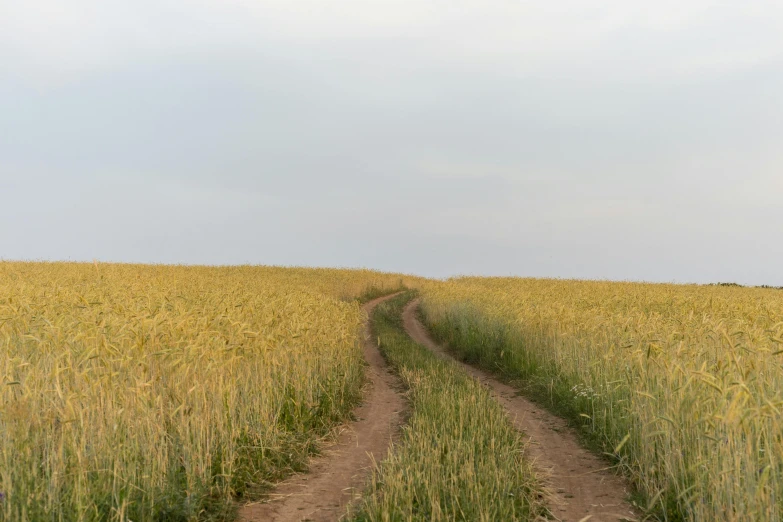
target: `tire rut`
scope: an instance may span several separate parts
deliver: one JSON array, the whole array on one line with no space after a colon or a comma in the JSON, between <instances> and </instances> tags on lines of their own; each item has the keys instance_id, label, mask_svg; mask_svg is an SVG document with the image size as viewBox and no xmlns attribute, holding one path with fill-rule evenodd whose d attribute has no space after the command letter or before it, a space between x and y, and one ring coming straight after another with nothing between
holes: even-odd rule
<instances>
[{"instance_id":1,"label":"tire rut","mask_svg":"<svg viewBox=\"0 0 783 522\"><path fill-rule=\"evenodd\" d=\"M363 344L364 356L369 366L366 373L370 385L363 402L354 412L357 420L346 425L333 445L324 449L322 455L311 460L308 473L295 475L277 486L265 501L245 504L239 509L239 520L243 522L298 522L302 521L331 522L343 518L350 503L359 498L369 476L374 462L382 460L399 429L406 404L399 390L401 385L397 377L389 372L386 364L370 334L369 324L365 323ZM370 301L362 307L369 317L376 305L397 295L393 294Z\"/></svg>"},{"instance_id":2,"label":"tire rut","mask_svg":"<svg viewBox=\"0 0 783 522\"><path fill-rule=\"evenodd\" d=\"M493 378L487 373L455 359L442 347L434 342L416 316L419 300L415 299L407 305L403 314L403 320L406 331L413 340L442 356L456 361L471 375L490 388L496 398L507 410L515 427L526 435L529 443L526 452L547 484L550 511L563 522L638 521L638 515L632 506L625 500L630 489L621 477L609 472L607 463L580 445L576 436L564 420L540 408L530 401L518 395L517 390Z\"/></svg>"}]
</instances>

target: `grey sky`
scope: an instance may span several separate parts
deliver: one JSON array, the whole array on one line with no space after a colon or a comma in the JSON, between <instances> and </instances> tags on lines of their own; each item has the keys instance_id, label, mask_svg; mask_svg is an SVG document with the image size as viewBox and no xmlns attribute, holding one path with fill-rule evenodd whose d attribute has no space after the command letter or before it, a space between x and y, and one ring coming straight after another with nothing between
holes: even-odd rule
<instances>
[{"instance_id":1,"label":"grey sky","mask_svg":"<svg viewBox=\"0 0 783 522\"><path fill-rule=\"evenodd\" d=\"M439 276L465 273L696 282L723 281L783 285L783 4L776 2L699 1L580 1L246 0L157 1L71 0L0 0L0 257L7 259L58 259L180 263L361 266Z\"/></svg>"}]
</instances>

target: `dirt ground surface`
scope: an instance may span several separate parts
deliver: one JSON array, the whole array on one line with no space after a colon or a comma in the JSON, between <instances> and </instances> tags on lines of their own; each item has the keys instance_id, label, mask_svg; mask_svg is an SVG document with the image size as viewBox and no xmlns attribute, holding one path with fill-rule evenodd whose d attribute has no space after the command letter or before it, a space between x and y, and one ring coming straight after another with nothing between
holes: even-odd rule
<instances>
[{"instance_id":1,"label":"dirt ground surface","mask_svg":"<svg viewBox=\"0 0 783 522\"><path fill-rule=\"evenodd\" d=\"M324 449L322 455L311 460L309 473L297 475L282 483L271 492L268 500L243 505L239 512L239 520L245 522L298 522L302 521L331 522L341 519L345 514L349 503L358 498L370 475L373 463L382 461L394 436L398 433L406 404L400 392L401 386L398 379L389 372L375 342L370 336L369 325L365 325L364 356L369 365L366 376L370 382L363 404L354 411L357 420L346 425L333 446ZM376 305L393 296L386 296L366 303L363 308L369 316Z\"/></svg>"},{"instance_id":2,"label":"dirt ground surface","mask_svg":"<svg viewBox=\"0 0 783 522\"><path fill-rule=\"evenodd\" d=\"M564 420L550 413L517 394L517 390L500 382L481 370L460 362L467 372L490 388L495 396L508 412L515 426L529 438L527 453L547 482L550 510L562 522L636 521L639 515L626 500L630 489L623 479L610 471L606 462L581 446L576 436ZM435 343L417 317L418 299L408 304L404 311L403 318L406 331L414 340L444 357L451 358L444 348Z\"/></svg>"}]
</instances>

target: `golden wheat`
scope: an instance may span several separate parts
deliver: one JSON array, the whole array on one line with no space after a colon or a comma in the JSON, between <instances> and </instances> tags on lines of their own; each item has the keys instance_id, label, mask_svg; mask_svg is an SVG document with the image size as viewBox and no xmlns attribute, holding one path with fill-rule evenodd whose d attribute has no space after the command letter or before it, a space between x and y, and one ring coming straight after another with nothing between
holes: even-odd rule
<instances>
[{"instance_id":1,"label":"golden wheat","mask_svg":"<svg viewBox=\"0 0 783 522\"><path fill-rule=\"evenodd\" d=\"M250 486L274 481L292 469L301 468L315 440L346 415L359 398L363 364L358 339L363 316L356 301L345 301L371 289L389 289L401 285L401 276L366 271L231 267L223 268L59 263L5 263L0 263L0 437L0 513L5 521L72 520L186 520L227 509L233 496L247 494Z\"/></svg>"},{"instance_id":2,"label":"golden wheat","mask_svg":"<svg viewBox=\"0 0 783 522\"><path fill-rule=\"evenodd\" d=\"M671 515L702 521L727 520L781 520L783 509L783 291L763 289L500 278L461 278L442 283L426 283L424 291L424 311L434 331L469 358L524 380L532 390L537 390L577 418L582 415L591 431L608 450L615 453L654 505Z\"/></svg>"}]
</instances>

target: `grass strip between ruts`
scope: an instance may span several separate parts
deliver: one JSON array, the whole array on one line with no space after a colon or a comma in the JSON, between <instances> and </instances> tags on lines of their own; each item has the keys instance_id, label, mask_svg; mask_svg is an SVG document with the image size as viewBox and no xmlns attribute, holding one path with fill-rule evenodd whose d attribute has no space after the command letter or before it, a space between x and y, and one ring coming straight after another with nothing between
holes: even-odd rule
<instances>
[{"instance_id":1,"label":"grass strip between ruts","mask_svg":"<svg viewBox=\"0 0 783 522\"><path fill-rule=\"evenodd\" d=\"M501 406L480 383L470 377L454 363L439 358L410 339L403 329L401 317L403 308L413 294L408 292L378 306L371 320L373 334L377 336L382 353L407 388L411 407L411 416L398 442L393 446L385 460L378 464L366 494L354 516L356 521L444 521L449 520L484 521L529 521L545 513L540 487L530 463L525 458L523 436L514 429Z\"/></svg>"}]
</instances>

